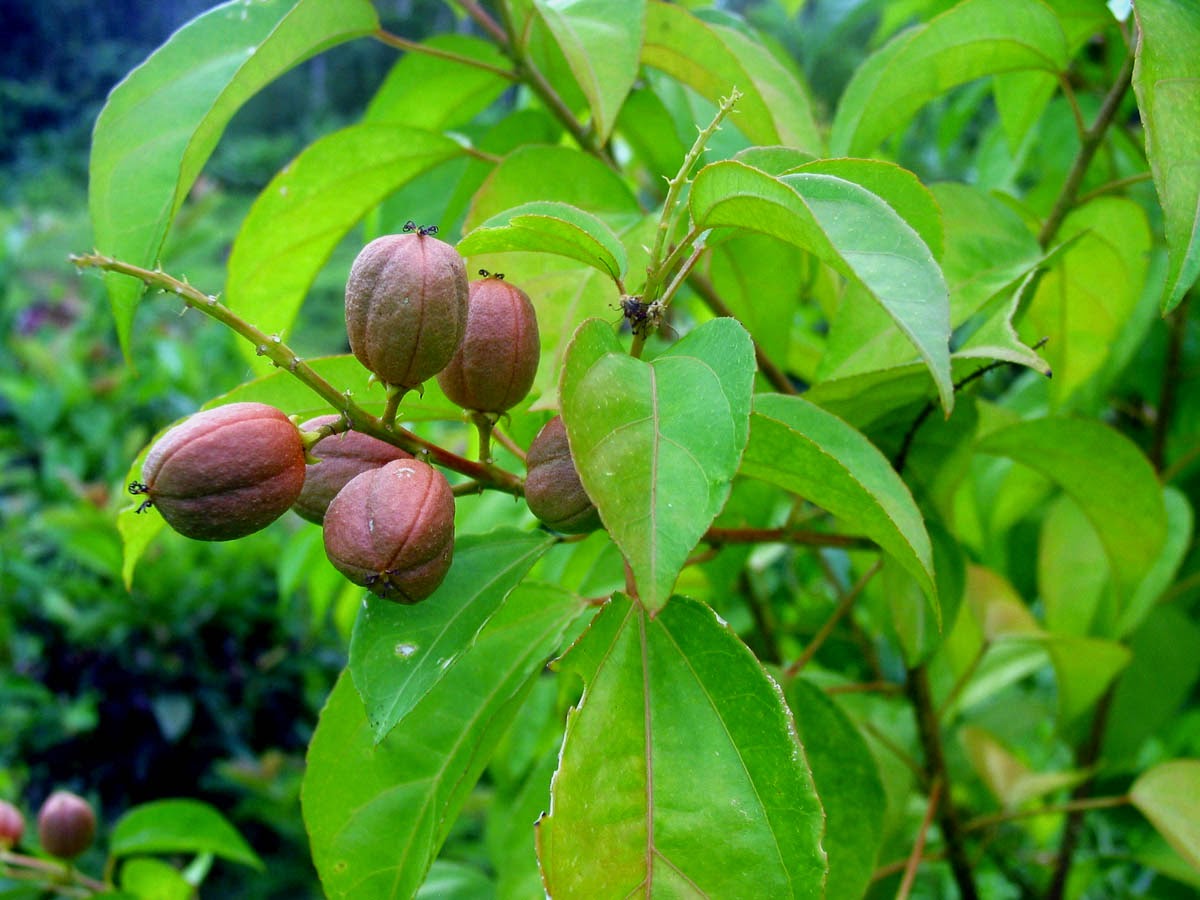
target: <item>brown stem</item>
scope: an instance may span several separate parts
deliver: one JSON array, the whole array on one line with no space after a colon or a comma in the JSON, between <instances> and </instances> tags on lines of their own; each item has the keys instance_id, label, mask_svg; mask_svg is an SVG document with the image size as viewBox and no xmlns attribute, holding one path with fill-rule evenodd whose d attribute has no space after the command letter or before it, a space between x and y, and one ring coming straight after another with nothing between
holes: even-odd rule
<instances>
[{"instance_id":1,"label":"brown stem","mask_svg":"<svg viewBox=\"0 0 1200 900\"><path fill-rule=\"evenodd\" d=\"M849 549L878 549L878 545L866 538L793 528L733 528L711 527L700 540L711 545L753 543L782 543L812 546L838 547Z\"/></svg>"},{"instance_id":2,"label":"brown stem","mask_svg":"<svg viewBox=\"0 0 1200 900\"><path fill-rule=\"evenodd\" d=\"M953 793L944 756L938 720L932 699L927 670L922 663L909 670L907 685L925 757L925 780L930 786L941 783L948 799L940 808L939 820L948 861L962 900L977 900L978 894L971 866L966 854L961 825L952 799Z\"/></svg>"},{"instance_id":3,"label":"brown stem","mask_svg":"<svg viewBox=\"0 0 1200 900\"><path fill-rule=\"evenodd\" d=\"M1114 193L1126 187L1152 179L1152 172L1145 171L1133 175L1113 180L1102 185L1078 197L1077 205L1081 206L1096 198L1110 193Z\"/></svg>"},{"instance_id":4,"label":"brown stem","mask_svg":"<svg viewBox=\"0 0 1200 900\"><path fill-rule=\"evenodd\" d=\"M139 279L149 286L177 296L187 305L222 323L255 346L257 353L289 373L340 412L352 428L479 481L488 488L519 496L523 494L523 480L515 474L463 458L402 428L388 428L380 418L373 416L352 400L348 392L340 391L315 371L276 335L268 335L244 320L212 296L159 270L150 270L99 254L71 255L70 261L80 268L94 268L115 272Z\"/></svg>"},{"instance_id":5,"label":"brown stem","mask_svg":"<svg viewBox=\"0 0 1200 900\"><path fill-rule=\"evenodd\" d=\"M759 370L776 391L786 394L797 394L798 392L784 372L770 358L756 340L754 344L756 358ZM688 283L713 313L718 316L733 317L733 314L721 299L712 283L703 275L693 272Z\"/></svg>"},{"instance_id":6,"label":"brown stem","mask_svg":"<svg viewBox=\"0 0 1200 900\"><path fill-rule=\"evenodd\" d=\"M878 693L891 694L903 692L903 687L893 682L885 681L868 682L844 684L840 685L829 685L822 688L827 695L833 695L857 693Z\"/></svg>"},{"instance_id":7,"label":"brown stem","mask_svg":"<svg viewBox=\"0 0 1200 900\"><path fill-rule=\"evenodd\" d=\"M474 0L455 0L458 4L468 15L472 19L503 48L508 48L508 36L502 26L498 23Z\"/></svg>"},{"instance_id":8,"label":"brown stem","mask_svg":"<svg viewBox=\"0 0 1200 900\"><path fill-rule=\"evenodd\" d=\"M517 75L513 72L470 57L407 39L380 28L372 35L378 40L387 45L400 50L435 57L487 72L509 81L517 81Z\"/></svg>"},{"instance_id":9,"label":"brown stem","mask_svg":"<svg viewBox=\"0 0 1200 900\"><path fill-rule=\"evenodd\" d=\"M502 429L494 426L492 434L497 443L506 449L522 462L526 462L526 452Z\"/></svg>"},{"instance_id":10,"label":"brown stem","mask_svg":"<svg viewBox=\"0 0 1200 900\"><path fill-rule=\"evenodd\" d=\"M912 888L919 867L922 859L929 829L939 804L942 787L941 779L935 779L931 786L926 810L916 840L904 870L904 874L896 895L896 900L907 900Z\"/></svg>"},{"instance_id":11,"label":"brown stem","mask_svg":"<svg viewBox=\"0 0 1200 900\"><path fill-rule=\"evenodd\" d=\"M1170 424L1176 407L1185 340L1193 291L1189 291L1177 308L1173 311L1169 339L1151 448L1149 456L1156 470L1161 472L1165 469L1166 446Z\"/></svg>"},{"instance_id":12,"label":"brown stem","mask_svg":"<svg viewBox=\"0 0 1200 900\"><path fill-rule=\"evenodd\" d=\"M963 831L970 832L988 828L995 825L1011 821L1048 815L1076 813L1099 809L1115 808L1127 805L1132 801L1129 795L1122 795L1072 801L1060 804L1041 807L1036 809L1010 810L974 818L964 824Z\"/></svg>"},{"instance_id":13,"label":"brown stem","mask_svg":"<svg viewBox=\"0 0 1200 900\"><path fill-rule=\"evenodd\" d=\"M69 879L69 882L89 889L94 892L104 892L109 890L109 885L86 875L70 864L33 857L6 850L0 850L0 865L18 867L32 873L36 873L36 877L44 879ZM29 876L14 872L7 872L5 876L20 878Z\"/></svg>"},{"instance_id":14,"label":"brown stem","mask_svg":"<svg viewBox=\"0 0 1200 900\"><path fill-rule=\"evenodd\" d=\"M833 631L839 621L848 613L859 596L882 567L882 560L877 560L842 597L832 613L817 631L802 653L783 673L784 682L793 680L815 655Z\"/></svg>"},{"instance_id":15,"label":"brown stem","mask_svg":"<svg viewBox=\"0 0 1200 900\"><path fill-rule=\"evenodd\" d=\"M759 658L769 662L782 663L783 656L779 640L777 623L771 607L757 591L747 572L744 568L739 575L739 594L745 597L755 623L757 631L761 638L764 652L758 653Z\"/></svg>"}]
</instances>

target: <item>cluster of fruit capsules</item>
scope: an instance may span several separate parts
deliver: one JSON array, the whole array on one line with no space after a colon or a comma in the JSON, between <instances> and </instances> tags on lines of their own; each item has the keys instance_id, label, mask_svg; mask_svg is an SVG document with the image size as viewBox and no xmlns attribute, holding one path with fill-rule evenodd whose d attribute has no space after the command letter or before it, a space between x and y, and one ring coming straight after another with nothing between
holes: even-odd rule
<instances>
[{"instance_id":1,"label":"cluster of fruit capsules","mask_svg":"<svg viewBox=\"0 0 1200 900\"><path fill-rule=\"evenodd\" d=\"M433 594L451 565L455 501L449 483L439 471L382 440L354 431L327 435L306 451L304 434L338 422L337 415L318 417L298 426L281 411L259 403L234 403L197 414L167 433L150 451L135 493L143 493L177 532L201 540L232 540L265 527L289 509L322 526L327 557L348 579L389 600L413 604ZM383 383L407 391L436 375L443 392L454 403L477 414L500 415L522 401L533 385L540 353L536 314L527 293L496 275L468 283L464 261L454 248L432 236L437 229L407 226L404 233L380 237L367 245L356 258L347 281L345 311L350 350ZM556 418L538 435L529 451L528 502L533 513L557 531L576 533L598 528L599 520L575 472L561 421Z\"/></svg>"},{"instance_id":2,"label":"cluster of fruit capsules","mask_svg":"<svg viewBox=\"0 0 1200 900\"><path fill-rule=\"evenodd\" d=\"M64 860L72 860L84 853L93 842L96 830L96 817L90 805L83 797L60 789L51 794L41 806L37 819L38 838L42 849L53 857ZM25 822L21 811L14 805L6 801L0 801L0 850L10 850L20 842L24 834Z\"/></svg>"}]
</instances>

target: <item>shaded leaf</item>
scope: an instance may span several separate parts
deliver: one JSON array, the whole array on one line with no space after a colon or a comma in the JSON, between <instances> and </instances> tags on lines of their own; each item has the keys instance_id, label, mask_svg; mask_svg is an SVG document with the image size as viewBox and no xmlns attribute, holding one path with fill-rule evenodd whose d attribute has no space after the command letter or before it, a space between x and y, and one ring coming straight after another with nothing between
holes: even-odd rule
<instances>
[{"instance_id":1,"label":"shaded leaf","mask_svg":"<svg viewBox=\"0 0 1200 900\"><path fill-rule=\"evenodd\" d=\"M1139 626L1172 583L1191 546L1194 533L1194 513L1186 495L1171 486L1163 489L1163 497L1167 518L1167 537L1162 553L1146 573L1144 578L1120 610L1118 619L1114 628L1114 636L1120 638L1127 635Z\"/></svg>"},{"instance_id":2,"label":"shaded leaf","mask_svg":"<svg viewBox=\"0 0 1200 900\"><path fill-rule=\"evenodd\" d=\"M494 748L512 720L547 657L557 649L567 628L583 611L577 598L550 585L523 585L511 593L468 650L409 715L404 728L395 729L379 744L348 672L339 679L322 713L309 749L301 799L315 863L327 897L360 900L410 897L416 892Z\"/></svg>"},{"instance_id":3,"label":"shaded leaf","mask_svg":"<svg viewBox=\"0 0 1200 900\"><path fill-rule=\"evenodd\" d=\"M110 841L110 853L115 857L143 854L173 853L188 854L210 853L218 857L260 870L264 869L262 862L233 826L214 808L198 801L187 799L169 799L143 804L128 811L114 826Z\"/></svg>"},{"instance_id":4,"label":"shaded leaf","mask_svg":"<svg viewBox=\"0 0 1200 900\"><path fill-rule=\"evenodd\" d=\"M553 539L543 534L501 530L485 535L464 535L455 542L453 565L435 594L418 604L398 604L369 595L354 627L350 648L349 668L368 715L377 741L381 740L445 678L513 588L518 585L538 557L552 545Z\"/></svg>"},{"instance_id":5,"label":"shaded leaf","mask_svg":"<svg viewBox=\"0 0 1200 900\"><path fill-rule=\"evenodd\" d=\"M1071 788L1087 776L1072 772L1034 772L991 734L978 726L966 725L958 733L973 768L1004 809L1018 809L1029 801L1043 796L1051 792Z\"/></svg>"},{"instance_id":6,"label":"shaded leaf","mask_svg":"<svg viewBox=\"0 0 1200 900\"><path fill-rule=\"evenodd\" d=\"M284 72L313 55L346 40L370 33L379 27L375 12L368 0L271 0L250 4L232 0L190 21L113 89L95 124L89 171L89 206L97 245L104 253L144 267L154 267L170 224L230 119L251 96ZM143 289L141 282L114 273L105 276L122 345L127 351L134 310Z\"/></svg>"},{"instance_id":7,"label":"shaded leaf","mask_svg":"<svg viewBox=\"0 0 1200 900\"><path fill-rule=\"evenodd\" d=\"M648 364L623 353L609 325L592 319L580 326L567 352L560 389L563 419L582 482L598 509L605 526L631 565L643 603L655 611L664 604L685 561L724 504L747 439L754 368L753 345L744 328L732 318L720 318L704 323Z\"/></svg>"},{"instance_id":8,"label":"shaded leaf","mask_svg":"<svg viewBox=\"0 0 1200 900\"><path fill-rule=\"evenodd\" d=\"M779 690L743 643L704 605L677 595L652 619L645 608L618 593L561 663L584 678L586 686L580 706L571 712L551 796L551 813L538 824L539 857L549 896L717 896L822 897L826 863L820 844L823 816L794 726Z\"/></svg>"},{"instance_id":9,"label":"shaded leaf","mask_svg":"<svg viewBox=\"0 0 1200 900\"><path fill-rule=\"evenodd\" d=\"M1163 312L1173 309L1200 275L1200 132L1195 125L1200 116L1200 59L1194 51L1200 44L1200 7L1171 0L1141 0L1134 6L1140 31L1133 77L1133 84L1146 134L1147 153L1163 211L1170 262Z\"/></svg>"},{"instance_id":10,"label":"shaded leaf","mask_svg":"<svg viewBox=\"0 0 1200 900\"><path fill-rule=\"evenodd\" d=\"M1159 764L1141 775L1135 782L1130 792L1133 803L1147 818L1174 849L1195 868L1200 869L1200 760L1181 759Z\"/></svg>"},{"instance_id":11,"label":"shaded leaf","mask_svg":"<svg viewBox=\"0 0 1200 900\"><path fill-rule=\"evenodd\" d=\"M616 279L624 275L627 265L625 250L616 234L601 219L566 203L535 201L502 212L479 224L458 243L457 249L465 256L487 253L521 251L552 253L585 263Z\"/></svg>"}]
</instances>

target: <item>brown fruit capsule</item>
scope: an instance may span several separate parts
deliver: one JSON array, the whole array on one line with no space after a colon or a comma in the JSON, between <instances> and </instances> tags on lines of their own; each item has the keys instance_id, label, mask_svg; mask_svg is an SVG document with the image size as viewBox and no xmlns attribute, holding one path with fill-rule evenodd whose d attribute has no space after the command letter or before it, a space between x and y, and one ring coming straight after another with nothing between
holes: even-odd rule
<instances>
[{"instance_id":1,"label":"brown fruit capsule","mask_svg":"<svg viewBox=\"0 0 1200 900\"><path fill-rule=\"evenodd\" d=\"M55 791L45 802L38 814L38 833L43 850L57 858L67 860L76 858L91 846L96 831L96 819L90 804L81 797L66 791Z\"/></svg>"},{"instance_id":2,"label":"brown fruit capsule","mask_svg":"<svg viewBox=\"0 0 1200 900\"><path fill-rule=\"evenodd\" d=\"M347 282L345 303L347 330L351 349L362 364L387 384L413 388L445 368L461 342L467 318L468 283L463 259L452 246L420 232L382 236L368 244L355 259Z\"/></svg>"},{"instance_id":3,"label":"brown fruit capsule","mask_svg":"<svg viewBox=\"0 0 1200 900\"><path fill-rule=\"evenodd\" d=\"M144 491L172 528L190 538L215 541L232 540L260 530L287 511L299 496L305 479L305 453L298 428L280 411L267 405L247 402L230 404L198 413L166 433L151 449L143 468Z\"/></svg>"},{"instance_id":4,"label":"brown fruit capsule","mask_svg":"<svg viewBox=\"0 0 1200 900\"><path fill-rule=\"evenodd\" d=\"M332 499L324 520L324 540L327 557L350 581L368 588L379 597L410 605L426 598L439 586L451 564L454 534L454 501L451 489L443 474L421 461L410 459L394 461L356 476Z\"/></svg>"},{"instance_id":5,"label":"brown fruit capsule","mask_svg":"<svg viewBox=\"0 0 1200 900\"><path fill-rule=\"evenodd\" d=\"M536 313L528 295L513 285L497 278L487 278L471 283L466 327L462 343L448 365L438 376L438 383L448 398L465 409L497 413L506 411L524 399L532 386L539 362L540 348Z\"/></svg>"},{"instance_id":6,"label":"brown fruit capsule","mask_svg":"<svg viewBox=\"0 0 1200 900\"><path fill-rule=\"evenodd\" d=\"M359 432L349 431L320 439L310 450L310 455L320 460L318 464L308 464L302 491L292 508L298 514L310 522L322 524L329 504L339 491L355 476L395 460L412 458L410 454L381 440ZM302 431L314 431L322 426L336 422L341 418L337 415L325 415L309 420L300 426Z\"/></svg>"},{"instance_id":7,"label":"brown fruit capsule","mask_svg":"<svg viewBox=\"0 0 1200 900\"><path fill-rule=\"evenodd\" d=\"M24 818L20 810L12 804L6 801L0 801L0 850L10 849L18 843L23 835L25 824Z\"/></svg>"},{"instance_id":8,"label":"brown fruit capsule","mask_svg":"<svg viewBox=\"0 0 1200 900\"><path fill-rule=\"evenodd\" d=\"M529 448L526 461L528 470L525 486L525 494L528 505L534 515L553 530L569 534L584 533L602 527L599 513L585 491L574 463L561 417L556 416L543 427Z\"/></svg>"}]
</instances>

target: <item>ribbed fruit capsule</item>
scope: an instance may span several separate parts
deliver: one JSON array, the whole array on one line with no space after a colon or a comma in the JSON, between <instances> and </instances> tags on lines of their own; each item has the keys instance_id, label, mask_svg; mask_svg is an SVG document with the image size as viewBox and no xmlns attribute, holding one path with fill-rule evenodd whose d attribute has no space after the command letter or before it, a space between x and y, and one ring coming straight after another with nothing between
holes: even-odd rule
<instances>
[{"instance_id":1,"label":"ribbed fruit capsule","mask_svg":"<svg viewBox=\"0 0 1200 900\"><path fill-rule=\"evenodd\" d=\"M356 476L332 499L324 520L324 540L327 557L350 581L368 588L379 597L410 605L428 597L441 583L451 565L454 534L454 501L450 485L439 471L416 459L394 461Z\"/></svg>"},{"instance_id":2,"label":"ribbed fruit capsule","mask_svg":"<svg viewBox=\"0 0 1200 900\"><path fill-rule=\"evenodd\" d=\"M543 427L532 443L527 454L527 475L525 483L525 496L529 507L535 516L553 530L570 534L589 532L602 526L599 513L584 489L572 457L564 425L560 417L556 416Z\"/></svg>"},{"instance_id":3,"label":"ribbed fruit capsule","mask_svg":"<svg viewBox=\"0 0 1200 900\"><path fill-rule=\"evenodd\" d=\"M0 850L12 849L23 837L25 824L24 817L17 807L6 801L0 801Z\"/></svg>"},{"instance_id":4,"label":"ribbed fruit capsule","mask_svg":"<svg viewBox=\"0 0 1200 900\"><path fill-rule=\"evenodd\" d=\"M214 541L232 540L260 530L287 511L299 496L305 479L305 454L298 427L279 410L260 403L233 403L197 413L165 434L152 448L144 463L141 489L173 529L190 538Z\"/></svg>"},{"instance_id":5,"label":"ribbed fruit capsule","mask_svg":"<svg viewBox=\"0 0 1200 900\"><path fill-rule=\"evenodd\" d=\"M467 322L462 343L447 366L438 376L438 383L448 398L465 409L497 413L506 411L524 399L532 386L539 362L540 348L536 313L528 295L519 288L498 278L491 277L470 283Z\"/></svg>"},{"instance_id":6,"label":"ribbed fruit capsule","mask_svg":"<svg viewBox=\"0 0 1200 900\"><path fill-rule=\"evenodd\" d=\"M369 243L354 260L347 284L345 304L347 331L351 350L363 365L386 383L412 389L445 368L461 342L467 318L468 285L464 261L453 247L427 234L418 232L383 236Z\"/></svg>"},{"instance_id":7,"label":"ribbed fruit capsule","mask_svg":"<svg viewBox=\"0 0 1200 900\"><path fill-rule=\"evenodd\" d=\"M329 504L341 489L355 476L395 460L412 458L410 454L381 440L356 431L349 431L322 438L310 448L310 455L320 461L307 466L303 489L292 508L300 516L316 524L322 524ZM301 431L314 431L321 427L338 421L341 417L335 414L317 417L302 423Z\"/></svg>"},{"instance_id":8,"label":"ribbed fruit capsule","mask_svg":"<svg viewBox=\"0 0 1200 900\"><path fill-rule=\"evenodd\" d=\"M57 858L67 860L76 858L90 847L95 836L96 820L90 804L84 799L72 793L60 790L52 793L40 809L38 817L38 834L43 850Z\"/></svg>"}]
</instances>

